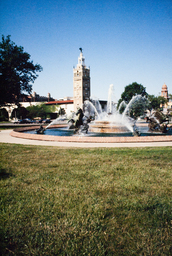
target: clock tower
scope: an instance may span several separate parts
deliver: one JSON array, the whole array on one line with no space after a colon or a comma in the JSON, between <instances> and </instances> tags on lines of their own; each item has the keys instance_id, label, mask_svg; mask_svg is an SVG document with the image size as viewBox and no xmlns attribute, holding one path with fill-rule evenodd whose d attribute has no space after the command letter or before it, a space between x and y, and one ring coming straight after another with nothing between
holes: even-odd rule
<instances>
[{"instance_id":1,"label":"clock tower","mask_svg":"<svg viewBox=\"0 0 172 256\"><path fill-rule=\"evenodd\" d=\"M73 68L73 87L74 109L75 113L78 107L81 108L83 107L83 102L90 99L90 68L86 67L85 64L85 58L83 55L82 48L79 48L80 52L80 56L78 58L78 63L76 67L77 68Z\"/></svg>"},{"instance_id":2,"label":"clock tower","mask_svg":"<svg viewBox=\"0 0 172 256\"><path fill-rule=\"evenodd\" d=\"M166 84L164 83L163 87L162 85L161 96L163 97L167 99L168 99L168 89Z\"/></svg>"}]
</instances>

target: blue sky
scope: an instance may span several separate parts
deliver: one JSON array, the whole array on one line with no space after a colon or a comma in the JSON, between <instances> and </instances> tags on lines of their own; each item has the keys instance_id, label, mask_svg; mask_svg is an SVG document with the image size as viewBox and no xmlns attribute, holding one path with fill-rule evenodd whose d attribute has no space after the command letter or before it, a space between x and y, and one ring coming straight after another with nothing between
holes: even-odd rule
<instances>
[{"instance_id":1,"label":"blue sky","mask_svg":"<svg viewBox=\"0 0 172 256\"><path fill-rule=\"evenodd\" d=\"M87 0L83 1L67 0L29 0L25 1L21 0L2 0L0 4L1 11L0 22L0 31L4 36L11 35L11 40L15 42L18 46L23 46L25 51L29 53L34 64L39 63L43 67L43 71L39 75L33 86L33 91L45 96L50 92L53 97L57 99L67 96L73 96L73 66L76 66L79 54L79 48L82 47L86 65L90 66L91 80L91 95L100 99L107 99L109 85L114 83L114 92L116 100L118 100L126 85L135 82L142 84L148 93L158 96L165 81L168 87L169 93L172 93L172 0L116 0L112 1L108 0Z\"/></svg>"}]
</instances>

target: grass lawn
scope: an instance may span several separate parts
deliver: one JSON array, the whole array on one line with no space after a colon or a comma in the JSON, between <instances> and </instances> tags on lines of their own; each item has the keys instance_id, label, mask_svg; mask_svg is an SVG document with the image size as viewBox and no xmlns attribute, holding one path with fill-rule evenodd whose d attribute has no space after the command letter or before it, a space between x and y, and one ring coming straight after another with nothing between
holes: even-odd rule
<instances>
[{"instance_id":1,"label":"grass lawn","mask_svg":"<svg viewBox=\"0 0 172 256\"><path fill-rule=\"evenodd\" d=\"M1 242L1 255L99 255L138 255L172 255L172 147L154 148L114 148L84 149L30 146L7 144L0 144L0 174L1 212L0 216L1 222L0 232Z\"/></svg>"}]
</instances>

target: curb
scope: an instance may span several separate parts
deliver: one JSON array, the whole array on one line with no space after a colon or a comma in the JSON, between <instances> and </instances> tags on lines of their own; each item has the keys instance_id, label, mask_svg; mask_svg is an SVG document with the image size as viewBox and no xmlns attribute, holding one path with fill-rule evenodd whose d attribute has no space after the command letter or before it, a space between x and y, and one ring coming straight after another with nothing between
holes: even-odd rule
<instances>
[{"instance_id":1,"label":"curb","mask_svg":"<svg viewBox=\"0 0 172 256\"><path fill-rule=\"evenodd\" d=\"M65 142L69 142L88 143L133 143L156 142L172 142L172 135L150 136L130 137L95 137L75 136L72 137L68 136L55 136L47 135L33 134L23 133L23 131L34 130L39 127L35 127L20 128L14 129L10 134L11 136L19 138L33 140L46 141ZM64 127L64 125L55 125L57 126L52 126L52 128L57 127Z\"/></svg>"}]
</instances>

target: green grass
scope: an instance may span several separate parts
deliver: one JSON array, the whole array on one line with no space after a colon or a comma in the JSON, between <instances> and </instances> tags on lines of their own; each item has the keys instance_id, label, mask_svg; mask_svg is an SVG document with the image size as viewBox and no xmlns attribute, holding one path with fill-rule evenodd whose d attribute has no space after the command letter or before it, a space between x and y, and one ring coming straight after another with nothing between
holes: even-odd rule
<instances>
[{"instance_id":1,"label":"green grass","mask_svg":"<svg viewBox=\"0 0 172 256\"><path fill-rule=\"evenodd\" d=\"M0 144L0 170L1 178L0 182L1 202L1 227L0 231L2 255L100 255L172 255L172 147L160 148L127 148L121 149L117 148L111 149L102 148L98 149L67 149L55 147L47 147Z\"/></svg>"}]
</instances>

